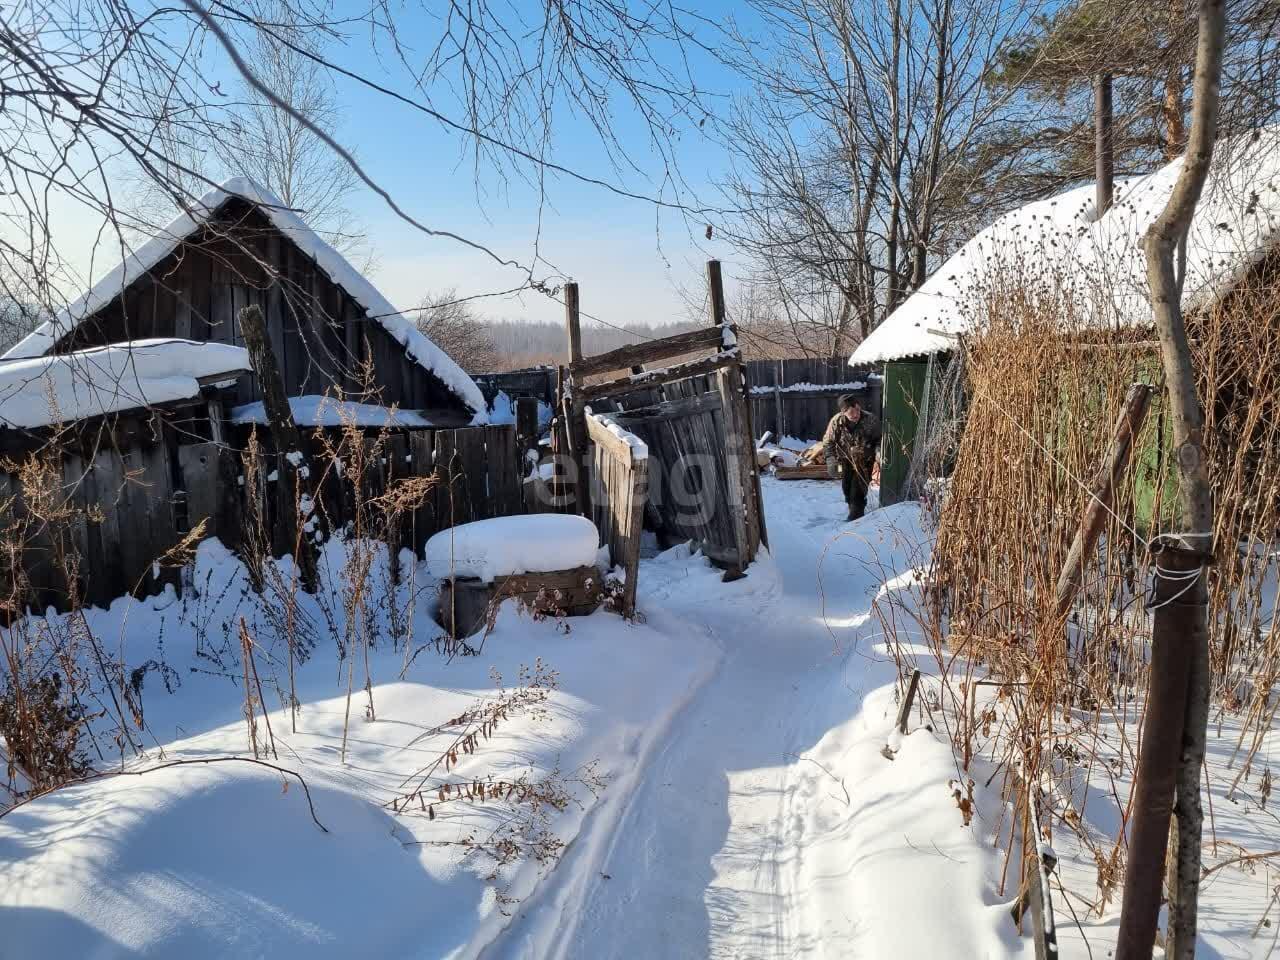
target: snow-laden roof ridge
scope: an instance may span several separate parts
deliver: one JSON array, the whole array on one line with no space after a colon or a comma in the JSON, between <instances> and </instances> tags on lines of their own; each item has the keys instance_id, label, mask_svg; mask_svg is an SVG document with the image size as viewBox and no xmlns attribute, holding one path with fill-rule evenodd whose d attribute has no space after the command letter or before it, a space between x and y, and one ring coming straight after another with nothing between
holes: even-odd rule
<instances>
[{"instance_id":1,"label":"snow-laden roof ridge","mask_svg":"<svg viewBox=\"0 0 1280 960\"><path fill-rule=\"evenodd\" d=\"M260 208L278 230L312 258L331 280L342 288L399 343L418 364L436 376L471 409L479 422L483 417L487 406L477 385L444 351L434 344L337 251L308 226L298 213L250 177L240 176L230 178L208 192L119 263L86 292L4 354L3 359L30 358L46 354L59 339L110 302L135 281L147 273L184 240L212 217L227 200L237 196Z\"/></svg>"},{"instance_id":2,"label":"snow-laden roof ridge","mask_svg":"<svg viewBox=\"0 0 1280 960\"><path fill-rule=\"evenodd\" d=\"M1021 276L1047 278L1072 298L1083 323L1142 323L1149 315L1143 235L1165 206L1183 162L1180 157L1149 173L1116 181L1115 202L1100 219L1093 215L1095 186L1088 183L1006 213L974 236L858 346L849 360L853 366L930 354L952 348L955 335L973 329L975 296L988 291L995 270L1012 267ZM1280 128L1277 124L1218 142L1210 175L1188 235L1183 308L1188 311L1204 308L1229 291L1280 239Z\"/></svg>"}]
</instances>

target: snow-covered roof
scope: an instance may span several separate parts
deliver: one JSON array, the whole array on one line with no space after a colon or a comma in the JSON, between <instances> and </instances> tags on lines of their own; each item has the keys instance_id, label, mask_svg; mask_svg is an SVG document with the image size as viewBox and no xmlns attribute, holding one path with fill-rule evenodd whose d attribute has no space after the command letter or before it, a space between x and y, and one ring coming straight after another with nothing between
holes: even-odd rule
<instances>
[{"instance_id":1,"label":"snow-covered roof","mask_svg":"<svg viewBox=\"0 0 1280 960\"><path fill-rule=\"evenodd\" d=\"M265 188L247 177L234 177L204 195L189 212L182 213L97 282L89 291L3 354L3 359L39 357L49 352L60 338L115 299L134 281L146 274L203 224L210 220L227 200L236 196L256 205L281 233L290 239L397 341L419 365L436 376L481 419L487 407L478 386L452 359L426 337L335 249L323 240L296 214Z\"/></svg>"},{"instance_id":2,"label":"snow-covered roof","mask_svg":"<svg viewBox=\"0 0 1280 960\"><path fill-rule=\"evenodd\" d=\"M1081 186L1006 214L972 238L858 346L849 361L852 366L930 354L952 348L954 334L970 331L979 312L975 308L999 270L1018 277L1053 278L1072 295L1084 320L1141 325L1150 322L1143 236L1169 199L1183 162L1180 157L1151 174L1117 181L1114 203L1100 219L1095 216L1094 185ZM1187 238L1183 309L1188 312L1208 306L1232 288L1280 239L1280 125L1220 142Z\"/></svg>"},{"instance_id":3,"label":"snow-covered roof","mask_svg":"<svg viewBox=\"0 0 1280 960\"><path fill-rule=\"evenodd\" d=\"M131 341L64 354L28 359L0 360L0 427L30 428L198 397L203 383L235 378L251 369L247 350L233 345L177 339Z\"/></svg>"},{"instance_id":4,"label":"snow-covered roof","mask_svg":"<svg viewBox=\"0 0 1280 960\"><path fill-rule=\"evenodd\" d=\"M434 424L414 410L393 409L385 406L342 400L322 395L306 395L288 399L294 421L298 426L313 427L344 427L348 425L375 428L393 427L410 428L429 428ZM231 422L238 424L267 424L264 402L260 401L235 407L231 413Z\"/></svg>"}]
</instances>

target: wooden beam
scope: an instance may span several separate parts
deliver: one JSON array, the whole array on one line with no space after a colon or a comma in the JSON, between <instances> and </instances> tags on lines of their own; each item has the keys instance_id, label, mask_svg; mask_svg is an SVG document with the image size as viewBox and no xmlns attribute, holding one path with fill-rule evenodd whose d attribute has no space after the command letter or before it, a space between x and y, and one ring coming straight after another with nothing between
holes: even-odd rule
<instances>
[{"instance_id":1,"label":"wooden beam","mask_svg":"<svg viewBox=\"0 0 1280 960\"><path fill-rule=\"evenodd\" d=\"M718 352L723 349L723 332L715 328L704 328L642 343L629 345L604 353L581 359L570 364L570 373L579 380L591 376L633 367L638 364L650 364L706 349Z\"/></svg>"},{"instance_id":2,"label":"wooden beam","mask_svg":"<svg viewBox=\"0 0 1280 960\"><path fill-rule=\"evenodd\" d=\"M641 419L648 421L682 417L690 414L722 409L722 401L718 392L711 392L678 399L660 401L655 404L631 409L611 415L624 429L629 424Z\"/></svg>"},{"instance_id":3,"label":"wooden beam","mask_svg":"<svg viewBox=\"0 0 1280 960\"><path fill-rule=\"evenodd\" d=\"M1114 500L1115 488L1125 472L1134 440L1140 431L1148 410L1152 393L1152 386L1136 383L1131 385L1114 429L1112 443L1099 471L1090 487L1081 525L1077 531L1057 583L1056 594L1057 617L1064 618L1069 611L1082 581L1086 559L1091 555L1104 528Z\"/></svg>"},{"instance_id":4,"label":"wooden beam","mask_svg":"<svg viewBox=\"0 0 1280 960\"><path fill-rule=\"evenodd\" d=\"M710 260L707 264L707 271L709 287L712 322L714 326L723 327L726 323L726 308L723 287L721 265L718 260Z\"/></svg>"},{"instance_id":5,"label":"wooden beam","mask_svg":"<svg viewBox=\"0 0 1280 960\"><path fill-rule=\"evenodd\" d=\"M564 296L566 312L566 324L569 358L571 364L582 359L579 295L579 290L577 282L569 282L564 285Z\"/></svg>"},{"instance_id":6,"label":"wooden beam","mask_svg":"<svg viewBox=\"0 0 1280 960\"><path fill-rule=\"evenodd\" d=\"M605 397L636 391L690 377L708 374L740 361L737 349L729 352L723 352L708 358L646 372L638 376L622 378L579 387L575 391L576 397L586 404Z\"/></svg>"}]
</instances>

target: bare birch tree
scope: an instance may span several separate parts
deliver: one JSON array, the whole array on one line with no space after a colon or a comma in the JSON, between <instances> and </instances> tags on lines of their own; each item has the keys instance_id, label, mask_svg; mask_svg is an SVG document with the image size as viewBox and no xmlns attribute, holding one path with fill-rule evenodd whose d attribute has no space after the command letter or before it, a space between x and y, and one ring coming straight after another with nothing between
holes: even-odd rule
<instances>
[{"instance_id":1,"label":"bare birch tree","mask_svg":"<svg viewBox=\"0 0 1280 960\"><path fill-rule=\"evenodd\" d=\"M753 258L754 281L773 290L780 304L796 303L817 282L841 292L842 303L829 321L840 344L847 347L863 336L927 277L932 264L972 232L971 194L1000 172L979 161L982 145L994 125L1018 122L1016 103L985 83L1004 43L1029 26L1034 4L989 4L971 0L895 0L886 4L847 0L761 0L753 5L767 40L737 32L736 63L753 80L753 94L739 102L725 126L736 164L727 186L741 213L728 230Z\"/></svg>"},{"instance_id":2,"label":"bare birch tree","mask_svg":"<svg viewBox=\"0 0 1280 960\"><path fill-rule=\"evenodd\" d=\"M420 303L417 321L418 329L447 354L465 371L472 374L496 371L501 364L502 359L493 335L485 322L472 307L469 301L459 299L455 287L429 296Z\"/></svg>"},{"instance_id":3,"label":"bare birch tree","mask_svg":"<svg viewBox=\"0 0 1280 960\"><path fill-rule=\"evenodd\" d=\"M1166 955L1177 960L1195 957L1202 837L1201 770L1205 755L1210 687L1208 601L1204 575L1212 554L1213 510L1203 439L1204 416L1181 306L1181 284L1176 265L1178 248L1185 241L1210 169L1217 134L1225 22L1225 0L1200 0L1190 128L1185 159L1170 198L1144 239L1151 304L1160 344L1171 414L1183 533L1163 536L1156 575L1173 591L1158 612L1152 647L1173 648L1171 661L1186 690L1173 692L1182 705L1181 735L1169 730L1150 731L1144 738L1138 776L1147 774L1146 755L1170 737L1181 741L1173 797L1156 796L1140 781L1134 803L1133 838L1127 870L1117 960L1143 960L1151 955L1160 903L1158 881L1153 892L1151 878L1161 876L1165 855L1165 840L1171 800L1177 823ZM1153 651L1151 699L1157 697L1155 655ZM1153 702L1149 709L1148 722L1162 706Z\"/></svg>"},{"instance_id":4,"label":"bare birch tree","mask_svg":"<svg viewBox=\"0 0 1280 960\"><path fill-rule=\"evenodd\" d=\"M235 108L227 124L227 136L214 143L220 166L229 173L247 175L273 192L286 206L298 210L330 244L344 254L361 253L368 239L348 206L359 184L352 168L291 114L247 90L244 103ZM308 31L292 6L279 0L268 0L256 15L273 26L270 32L256 31L251 38L253 65L261 80L301 114L333 136L338 129L341 108L332 78L310 53L324 51L313 31ZM332 18L325 9L321 22Z\"/></svg>"}]
</instances>

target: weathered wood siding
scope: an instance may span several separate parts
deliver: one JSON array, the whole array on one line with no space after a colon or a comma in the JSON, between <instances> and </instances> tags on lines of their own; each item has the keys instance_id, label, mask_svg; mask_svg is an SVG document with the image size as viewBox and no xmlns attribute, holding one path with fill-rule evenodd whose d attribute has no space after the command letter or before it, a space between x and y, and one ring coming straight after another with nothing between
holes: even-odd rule
<instances>
[{"instance_id":1,"label":"weathered wood siding","mask_svg":"<svg viewBox=\"0 0 1280 960\"><path fill-rule=\"evenodd\" d=\"M635 614L641 543L648 490L648 457L637 458L634 450L629 444L612 434L597 415L589 415L586 421L592 445L588 465L590 471L592 515L603 543L609 547L611 564L623 568L625 579L620 612L630 618Z\"/></svg>"},{"instance_id":2,"label":"weathered wood siding","mask_svg":"<svg viewBox=\"0 0 1280 960\"><path fill-rule=\"evenodd\" d=\"M881 414L883 381L874 375L869 368L850 368L846 358L802 358L798 359L749 361L747 365L747 375L751 390L752 413L757 439L768 431L776 439L787 436L802 440L818 440L836 409L837 398L844 393L854 393L873 413ZM853 383L862 383L863 387L854 390L848 386Z\"/></svg>"},{"instance_id":3,"label":"weathered wood siding","mask_svg":"<svg viewBox=\"0 0 1280 960\"><path fill-rule=\"evenodd\" d=\"M217 536L232 550L244 546L247 517L263 518L262 540L278 557L293 549L294 491L283 488L278 478L290 476L275 453L265 452L257 491L246 493L243 455L221 443L186 442L173 417L159 413L114 418L109 436L84 437L63 451L58 489L40 511L49 515L49 503L72 507L64 523L22 522L35 515L25 500L19 475L0 471L0 532L22 538L20 562L30 585L25 597L33 606L66 608L73 593L84 602L104 604L125 593L152 594L167 584L180 585L179 565L154 563L204 520L206 536ZM428 500L388 536L393 551L405 546L419 552L431 534L463 522L524 513L515 427L509 425L414 431L390 435L379 456L371 461L358 491L347 476L326 469L318 496L330 529L339 531L354 520L356 505L379 495L392 480L413 476L435 476L437 481ZM0 569L6 590L15 571ZM245 498L258 496L256 510Z\"/></svg>"},{"instance_id":4,"label":"weathered wood siding","mask_svg":"<svg viewBox=\"0 0 1280 960\"><path fill-rule=\"evenodd\" d=\"M359 395L363 365L371 361L374 385L381 393L381 402L409 409L463 413L464 405L436 376L418 364L391 335L253 205L231 197L212 220L106 306L87 318L57 345L60 352L129 339L176 337L245 345L237 320L238 310L255 303L262 309L288 395L322 394L334 387ZM235 390L234 404L262 399L255 376L247 376Z\"/></svg>"}]
</instances>

